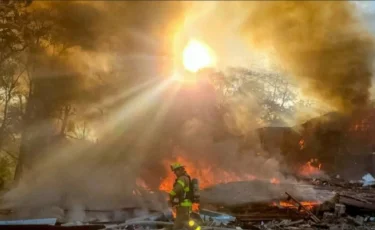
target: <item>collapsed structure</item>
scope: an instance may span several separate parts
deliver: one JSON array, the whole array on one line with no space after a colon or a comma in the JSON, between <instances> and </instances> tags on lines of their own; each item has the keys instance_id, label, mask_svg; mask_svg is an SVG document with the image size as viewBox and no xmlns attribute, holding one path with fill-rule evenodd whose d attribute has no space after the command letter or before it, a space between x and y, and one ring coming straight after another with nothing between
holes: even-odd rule
<instances>
[{"instance_id":1,"label":"collapsed structure","mask_svg":"<svg viewBox=\"0 0 375 230\"><path fill-rule=\"evenodd\" d=\"M236 182L218 185L202 191L202 203L200 208L195 211L194 220L200 223L203 229L226 229L230 228L253 229L286 229L290 230L297 229L351 229L355 227L361 228L372 225L375 220L373 216L375 209L375 197L370 186L363 187L363 181L349 182L335 178L327 179L320 179L316 178L293 184L278 184L256 180L248 182ZM64 219L44 220L24 222L29 226L23 226L23 229L31 229L30 225L37 224L63 226L67 229L71 226L75 226L75 229L143 229L147 227L153 229L159 229L173 225L173 214L168 210L148 210L142 214L138 208L125 208L116 210L85 210L85 220L66 223ZM217 202L215 196L226 194L222 202ZM21 224L17 221L0 222L0 223L1 224ZM62 210L67 215L75 210ZM1 215L11 215L4 210ZM145 196L154 196L152 192ZM287 192L281 193L282 189ZM296 196L292 194L300 194Z\"/></svg>"},{"instance_id":2,"label":"collapsed structure","mask_svg":"<svg viewBox=\"0 0 375 230\"><path fill-rule=\"evenodd\" d=\"M312 151L314 137L321 135L326 137L330 134L335 138L346 138L344 144L358 143L358 139L354 142L347 141L353 136L358 137L363 132L372 128L372 123L368 122L372 114L350 118L333 119L331 114L310 121L303 124L304 129L290 128L264 128L258 130L263 148L271 152L273 148L282 148L285 159L293 155L289 164L294 164L296 169L285 173L285 178L271 178L267 180L250 175L244 175L236 177L228 172L227 177L215 182L215 177L203 179L200 207L194 207L194 211L200 214L195 217L202 225L204 229L226 228L261 229L303 229L338 228L345 229L351 226L363 226L371 224L374 219L373 214L375 210L375 196L372 192L373 179L370 174L361 180L350 181L335 171L341 163L330 159L337 159L339 152L335 152L324 158L317 154L324 150L325 145L321 145L321 151ZM98 229L103 228L142 228L146 226L153 228L159 228L172 225L173 212L165 206L155 205L167 200L167 192L173 182L167 179L160 181L159 191L151 191L143 181L138 181L139 188L133 192L134 198L143 200L143 207L129 203L127 207L120 207L106 210L81 207L71 209L67 208L63 209L57 207L46 210L45 217L55 217L54 225L81 225L86 228ZM22 210L1 210L1 218L9 220ZM372 149L360 148L353 155L363 154ZM372 142L365 142L372 139L365 135L361 142L371 146ZM356 168L358 172L367 172L366 164ZM267 142L267 129L273 136L269 139L281 141ZM280 130L279 137L275 136L275 130ZM333 142L327 144L329 151ZM71 216L75 216L76 221L72 221ZM5 222L10 225L18 222ZM286 148L293 140L293 144ZM326 169L331 172L327 175ZM208 170L205 175L210 175ZM361 121L358 126L358 119Z\"/></svg>"}]
</instances>

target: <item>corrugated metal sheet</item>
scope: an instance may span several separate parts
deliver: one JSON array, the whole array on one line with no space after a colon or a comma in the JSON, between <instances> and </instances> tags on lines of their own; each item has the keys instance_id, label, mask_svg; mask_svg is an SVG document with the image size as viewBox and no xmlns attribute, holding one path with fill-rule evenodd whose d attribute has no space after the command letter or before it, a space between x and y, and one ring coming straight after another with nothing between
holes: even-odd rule
<instances>
[{"instance_id":1,"label":"corrugated metal sheet","mask_svg":"<svg viewBox=\"0 0 375 230\"><path fill-rule=\"evenodd\" d=\"M56 218L47 218L43 219L38 219L20 220L16 220L4 221L0 221L0 225L55 225L57 220Z\"/></svg>"}]
</instances>

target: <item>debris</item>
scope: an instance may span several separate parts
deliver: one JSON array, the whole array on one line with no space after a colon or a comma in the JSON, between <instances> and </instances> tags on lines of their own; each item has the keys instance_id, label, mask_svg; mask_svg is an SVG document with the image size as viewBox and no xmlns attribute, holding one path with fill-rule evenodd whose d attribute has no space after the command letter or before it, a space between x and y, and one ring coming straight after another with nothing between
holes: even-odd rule
<instances>
[{"instance_id":1,"label":"debris","mask_svg":"<svg viewBox=\"0 0 375 230\"><path fill-rule=\"evenodd\" d=\"M335 214L328 212L324 212L323 217L324 222L328 222L329 223L334 221L336 217Z\"/></svg>"},{"instance_id":2,"label":"debris","mask_svg":"<svg viewBox=\"0 0 375 230\"><path fill-rule=\"evenodd\" d=\"M360 216L356 216L355 220L354 218L356 224L360 225L361 227L363 225L364 221L364 217Z\"/></svg>"},{"instance_id":3,"label":"debris","mask_svg":"<svg viewBox=\"0 0 375 230\"><path fill-rule=\"evenodd\" d=\"M370 186L375 184L375 178L369 173L368 173L362 177L363 181L363 186Z\"/></svg>"},{"instance_id":4,"label":"debris","mask_svg":"<svg viewBox=\"0 0 375 230\"><path fill-rule=\"evenodd\" d=\"M232 222L236 220L236 218L227 214L222 213L209 210L205 209L201 209L200 211L200 215L203 220L209 219L208 220L212 223L209 225L219 225L223 224L226 225L230 222Z\"/></svg>"},{"instance_id":5,"label":"debris","mask_svg":"<svg viewBox=\"0 0 375 230\"><path fill-rule=\"evenodd\" d=\"M165 215L166 211L159 211L161 212L157 212L153 213L138 217L126 220L126 223L131 222L135 222L145 220L155 221L160 219L161 218Z\"/></svg>"},{"instance_id":6,"label":"debris","mask_svg":"<svg viewBox=\"0 0 375 230\"><path fill-rule=\"evenodd\" d=\"M304 220L296 220L298 221L293 221L285 224L282 226L288 227L286 226L291 226L300 224L304 222Z\"/></svg>"},{"instance_id":7,"label":"debris","mask_svg":"<svg viewBox=\"0 0 375 230\"><path fill-rule=\"evenodd\" d=\"M364 187L360 184L349 184L344 181L340 181L335 179L316 185L307 185L314 189L315 197L300 196L296 197L286 191L287 198L278 195L270 200L266 200L254 201L253 197L251 202L244 203L244 202L229 206L224 204L215 205L214 203L201 205L200 213L195 215L202 220L200 225L202 230L240 230L244 229L255 230L320 230L324 229L335 230L364 230L369 229L374 225L375 219L375 197L374 190L370 186ZM60 228L79 227L90 227L94 224L102 225L101 229L153 230L169 230L173 224L170 210L163 211L151 211L142 216L125 220L122 216L127 216L129 219L129 215L122 215L115 220L110 217L109 221L103 222L103 217L100 221L90 222L87 217L85 222L73 222L61 224ZM311 179L311 183L317 184L317 180ZM109 214L116 214L111 210L107 210ZM136 215L141 214L137 211Z\"/></svg>"},{"instance_id":8,"label":"debris","mask_svg":"<svg viewBox=\"0 0 375 230\"><path fill-rule=\"evenodd\" d=\"M331 227L327 224L322 224L318 223L320 224L317 223L315 224L310 225L313 227L315 227L321 229L328 229Z\"/></svg>"},{"instance_id":9,"label":"debris","mask_svg":"<svg viewBox=\"0 0 375 230\"><path fill-rule=\"evenodd\" d=\"M113 225L107 226L103 229L113 229L124 228L128 226L135 225L145 225L152 226L159 225L168 226L172 226L175 224L172 222L154 221L130 221L132 222L127 222L120 224Z\"/></svg>"},{"instance_id":10,"label":"debris","mask_svg":"<svg viewBox=\"0 0 375 230\"><path fill-rule=\"evenodd\" d=\"M46 218L44 219L36 219L20 220L2 221L0 221L0 225L55 225L57 220L56 218Z\"/></svg>"},{"instance_id":11,"label":"debris","mask_svg":"<svg viewBox=\"0 0 375 230\"><path fill-rule=\"evenodd\" d=\"M340 195L339 198L339 203L346 204L344 205L350 206L367 209L370 210L375 210L375 204L374 204L371 202L354 197L345 195Z\"/></svg>"},{"instance_id":12,"label":"debris","mask_svg":"<svg viewBox=\"0 0 375 230\"><path fill-rule=\"evenodd\" d=\"M168 213L169 210L165 210L163 211L155 212L153 213L134 218L126 220L126 221L119 224L106 225L105 229L113 229L124 228L128 226L137 225L156 226L156 225L169 226L173 225L173 222L161 221Z\"/></svg>"},{"instance_id":13,"label":"debris","mask_svg":"<svg viewBox=\"0 0 375 230\"><path fill-rule=\"evenodd\" d=\"M357 216L354 218L350 216L348 216L347 219L352 223L353 223L358 226L362 226L364 223L364 218L360 216Z\"/></svg>"},{"instance_id":14,"label":"debris","mask_svg":"<svg viewBox=\"0 0 375 230\"><path fill-rule=\"evenodd\" d=\"M62 230L99 230L103 228L105 226L101 225L93 225L73 226L67 226L47 225L7 225L0 228L3 230Z\"/></svg>"},{"instance_id":15,"label":"debris","mask_svg":"<svg viewBox=\"0 0 375 230\"><path fill-rule=\"evenodd\" d=\"M346 208L347 207L343 204L335 204L335 216L338 217L343 216L341 215L345 214Z\"/></svg>"},{"instance_id":16,"label":"debris","mask_svg":"<svg viewBox=\"0 0 375 230\"><path fill-rule=\"evenodd\" d=\"M309 215L311 219L317 223L320 222L319 218L316 217L311 211L306 208L298 201L289 194L290 193L285 192L288 197L287 200L291 200L295 202L298 206L298 210L302 209Z\"/></svg>"},{"instance_id":17,"label":"debris","mask_svg":"<svg viewBox=\"0 0 375 230\"><path fill-rule=\"evenodd\" d=\"M79 221L73 221L75 222L70 222L60 225L63 226L80 226L85 225L81 222Z\"/></svg>"}]
</instances>

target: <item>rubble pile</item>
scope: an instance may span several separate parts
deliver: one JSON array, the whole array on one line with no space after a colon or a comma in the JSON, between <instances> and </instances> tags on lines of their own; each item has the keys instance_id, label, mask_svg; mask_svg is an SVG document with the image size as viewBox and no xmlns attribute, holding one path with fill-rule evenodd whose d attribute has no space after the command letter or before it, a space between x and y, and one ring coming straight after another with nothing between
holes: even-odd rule
<instances>
[{"instance_id":1,"label":"rubble pile","mask_svg":"<svg viewBox=\"0 0 375 230\"><path fill-rule=\"evenodd\" d=\"M305 178L297 183L291 184L286 183L272 184L268 182L252 181L221 184L202 191L202 200L200 208L192 213L192 219L200 226L201 230L217 230L242 229L265 230L297 230L302 229L306 230L325 229L334 230L359 229L375 229L375 179L368 175L363 177L363 181L345 181L338 177L330 178ZM171 209L159 210L150 210L145 214L132 216L127 207L127 215L119 215L119 210L108 214L105 221L100 219L93 219L85 221L64 222L58 219L20 220L10 223L4 223L0 221L0 225L7 225L6 228L12 229L10 225L18 225L17 229L32 229L30 225L24 223L33 223L44 227L34 229L44 229L47 224L51 230L55 228L66 229L125 229L132 230L155 229L173 229L173 213ZM112 214L116 218L109 218ZM23 224L22 228L18 228Z\"/></svg>"},{"instance_id":2,"label":"rubble pile","mask_svg":"<svg viewBox=\"0 0 375 230\"><path fill-rule=\"evenodd\" d=\"M375 195L373 185L367 181L345 181L338 178L304 178L304 182L293 185L289 184L270 185L274 188L262 187L262 183L258 181L246 182L237 182L233 184L222 184L202 191L203 199L199 213L193 213L192 218L205 230L251 229L256 230L296 230L303 229L307 230L322 229L336 230L357 229L375 229ZM122 226L128 229L152 229L159 228L166 229L171 228L173 219L163 217L156 222L144 222L154 226L134 225L127 221L123 224L119 225L107 226L107 229L115 229ZM244 188L245 194L239 192L239 187ZM279 194L280 189L285 189L284 194ZM217 199L225 196L229 199L223 200Z\"/></svg>"},{"instance_id":3,"label":"rubble pile","mask_svg":"<svg viewBox=\"0 0 375 230\"><path fill-rule=\"evenodd\" d=\"M364 179L363 181L347 181L337 178L330 179L324 178L305 179L305 182L310 184L318 194L334 194L332 197L322 202L317 200L317 202L304 202L294 197L292 192L285 192L284 199L277 201L272 201L272 205L266 202L254 202L250 204L242 205L234 207L221 207L221 210L235 217L235 221L229 224L228 226L246 229L287 229L291 230L304 229L328 229L332 230L357 229L375 229L375 196L374 183L370 183Z\"/></svg>"}]
</instances>

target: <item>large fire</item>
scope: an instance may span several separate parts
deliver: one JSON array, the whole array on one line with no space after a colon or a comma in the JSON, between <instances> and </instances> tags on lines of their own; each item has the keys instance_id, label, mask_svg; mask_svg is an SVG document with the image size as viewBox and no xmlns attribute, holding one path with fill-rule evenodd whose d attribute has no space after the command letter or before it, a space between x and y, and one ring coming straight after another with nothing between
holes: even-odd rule
<instances>
[{"instance_id":1,"label":"large fire","mask_svg":"<svg viewBox=\"0 0 375 230\"><path fill-rule=\"evenodd\" d=\"M204 167L197 167L197 165L181 156L178 156L175 160L185 166L187 173L193 178L199 179L199 185L201 189L202 189L218 184L233 182L238 181L245 181L254 180L256 177L250 174L238 175L235 173L226 171L222 169L218 170L214 170L215 167L212 165L207 165ZM174 162L166 160L164 162L166 169L169 173L164 179L162 179L158 190L169 192L172 190L176 177L170 169L170 164ZM193 204L192 211L199 211L199 204ZM275 178L270 179L270 183L277 184L279 183L279 180ZM173 216L175 216L175 210L173 210Z\"/></svg>"},{"instance_id":2,"label":"large fire","mask_svg":"<svg viewBox=\"0 0 375 230\"><path fill-rule=\"evenodd\" d=\"M223 169L219 169L213 164L209 165L205 165L205 167L200 167L200 164L197 164L189 160L182 156L179 156L174 159L166 160L165 159L164 164L166 169L169 173L166 177L162 178L159 187L160 191L170 192L172 190L176 177L170 169L170 164L175 161L180 163L184 165L188 174L193 178L199 179L199 185L201 189L202 189L218 184L240 181L247 181L254 180L257 178L250 174L245 174L239 175L233 172L230 172ZM312 159L300 168L300 174L307 176L313 174L320 173L321 165L317 159ZM287 208L297 208L293 203L286 201L273 202L272 205ZM300 203L306 208L310 209L319 204L319 202L313 201L304 201ZM147 189L147 184L141 179L137 180L137 184L142 187ZM268 179L269 183L274 184L280 184L280 180L276 178ZM199 204L193 204L192 211L199 211ZM174 217L176 214L174 208L172 211Z\"/></svg>"},{"instance_id":3,"label":"large fire","mask_svg":"<svg viewBox=\"0 0 375 230\"><path fill-rule=\"evenodd\" d=\"M301 166L299 173L303 176L310 176L317 175L322 173L321 168L321 163L317 160L319 159L311 159L305 164Z\"/></svg>"},{"instance_id":4,"label":"large fire","mask_svg":"<svg viewBox=\"0 0 375 230\"><path fill-rule=\"evenodd\" d=\"M254 180L256 177L250 174L237 175L236 173L227 171L222 169L218 170L214 170L215 167L212 165L207 165L204 167L198 167L193 163L187 160L184 157L180 156L175 161L182 163L186 168L187 173L193 178L199 179L199 185L202 189L218 184L233 182L240 181L245 181ZM175 179L175 174L171 171L169 166L173 161L165 161L165 166L169 173L167 177L163 178L158 189L162 191L170 192L173 186ZM277 183L276 178L273 183Z\"/></svg>"}]
</instances>

